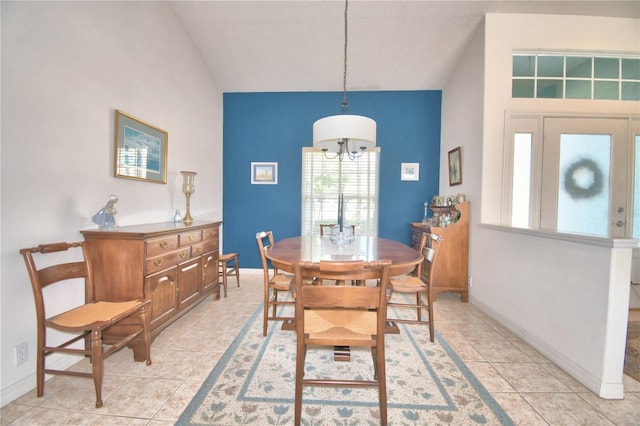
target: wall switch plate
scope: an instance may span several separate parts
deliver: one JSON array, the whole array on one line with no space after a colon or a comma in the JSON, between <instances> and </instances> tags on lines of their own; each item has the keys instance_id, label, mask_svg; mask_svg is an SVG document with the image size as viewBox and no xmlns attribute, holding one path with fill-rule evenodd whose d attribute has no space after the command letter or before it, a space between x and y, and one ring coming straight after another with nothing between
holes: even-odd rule
<instances>
[{"instance_id":1,"label":"wall switch plate","mask_svg":"<svg viewBox=\"0 0 640 426\"><path fill-rule=\"evenodd\" d=\"M27 342L24 342L17 345L16 344L15 351L16 365L20 365L27 362L28 360L28 346Z\"/></svg>"}]
</instances>

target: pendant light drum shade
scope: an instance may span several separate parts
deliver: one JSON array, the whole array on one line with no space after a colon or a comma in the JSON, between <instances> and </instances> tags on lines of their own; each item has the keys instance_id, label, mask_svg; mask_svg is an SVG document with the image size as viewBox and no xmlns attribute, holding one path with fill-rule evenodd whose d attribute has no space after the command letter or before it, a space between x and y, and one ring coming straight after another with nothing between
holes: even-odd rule
<instances>
[{"instance_id":1,"label":"pendant light drum shade","mask_svg":"<svg viewBox=\"0 0 640 426\"><path fill-rule=\"evenodd\" d=\"M375 147L376 143L376 122L372 119L364 116L343 114L325 117L314 122L313 127L313 145L315 149L331 152L340 152L342 149L349 152L354 152ZM347 146L342 147L338 142L347 140Z\"/></svg>"}]
</instances>

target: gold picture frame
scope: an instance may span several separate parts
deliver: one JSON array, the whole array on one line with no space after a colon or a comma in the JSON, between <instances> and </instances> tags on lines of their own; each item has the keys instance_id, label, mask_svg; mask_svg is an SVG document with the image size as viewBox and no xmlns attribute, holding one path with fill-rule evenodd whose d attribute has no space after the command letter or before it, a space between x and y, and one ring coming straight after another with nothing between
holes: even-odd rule
<instances>
[{"instance_id":1,"label":"gold picture frame","mask_svg":"<svg viewBox=\"0 0 640 426\"><path fill-rule=\"evenodd\" d=\"M458 185L462 183L461 155L461 148L457 147L448 152L449 179L449 185L452 186Z\"/></svg>"},{"instance_id":2,"label":"gold picture frame","mask_svg":"<svg viewBox=\"0 0 640 426\"><path fill-rule=\"evenodd\" d=\"M115 142L114 177L166 184L167 178L168 133L161 129L122 111L116 109L115 120Z\"/></svg>"}]
</instances>

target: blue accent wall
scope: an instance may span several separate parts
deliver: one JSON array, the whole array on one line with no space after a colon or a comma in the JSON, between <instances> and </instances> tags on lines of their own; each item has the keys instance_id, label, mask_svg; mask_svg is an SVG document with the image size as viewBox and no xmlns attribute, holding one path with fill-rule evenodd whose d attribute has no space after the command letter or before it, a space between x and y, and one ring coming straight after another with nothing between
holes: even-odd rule
<instances>
[{"instance_id":1,"label":"blue accent wall","mask_svg":"<svg viewBox=\"0 0 640 426\"><path fill-rule=\"evenodd\" d=\"M312 125L318 118L341 113L342 92L289 92L285 93L225 93L223 99L223 252L240 252L240 263L242 268L262 268L255 238L256 232L272 230L276 240L299 235L301 224L301 194L302 148L312 146ZM379 236L409 244L410 235L409 222L422 220L424 210L423 203L438 193L441 120L441 91L373 91L369 92L348 92L348 113L367 116L377 121L377 146L381 148L380 160L379 213ZM278 185L251 185L251 162L278 162ZM401 181L401 163L420 163L420 181Z\"/></svg>"}]
</instances>

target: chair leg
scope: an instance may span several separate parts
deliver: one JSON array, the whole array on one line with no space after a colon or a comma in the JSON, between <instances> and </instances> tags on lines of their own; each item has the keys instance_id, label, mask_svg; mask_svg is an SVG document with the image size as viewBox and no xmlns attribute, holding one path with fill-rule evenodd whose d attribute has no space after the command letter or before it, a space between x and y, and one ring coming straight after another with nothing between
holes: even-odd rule
<instances>
[{"instance_id":1,"label":"chair leg","mask_svg":"<svg viewBox=\"0 0 640 426\"><path fill-rule=\"evenodd\" d=\"M150 327L150 314L148 306L142 306L140 313L140 318L142 322L143 326L143 337L145 346L146 358L146 365L148 366L152 364L150 346L151 348Z\"/></svg>"},{"instance_id":2,"label":"chair leg","mask_svg":"<svg viewBox=\"0 0 640 426\"><path fill-rule=\"evenodd\" d=\"M376 362L378 373L379 402L380 410L380 422L382 426L387 426L387 398L386 377L385 354L384 345L380 345L377 349L377 356Z\"/></svg>"},{"instance_id":3,"label":"chair leg","mask_svg":"<svg viewBox=\"0 0 640 426\"><path fill-rule=\"evenodd\" d=\"M273 299L271 303L272 307L272 317L276 317L277 310L278 294L278 290L274 288L273 291Z\"/></svg>"},{"instance_id":4,"label":"chair leg","mask_svg":"<svg viewBox=\"0 0 640 426\"><path fill-rule=\"evenodd\" d=\"M228 297L227 296L227 263L223 261L221 266L222 268L222 274L224 293L224 298Z\"/></svg>"},{"instance_id":5,"label":"chair leg","mask_svg":"<svg viewBox=\"0 0 640 426\"><path fill-rule=\"evenodd\" d=\"M237 287L240 287L239 280L239 267L238 256L234 257L235 270L235 274L237 282Z\"/></svg>"},{"instance_id":6,"label":"chair leg","mask_svg":"<svg viewBox=\"0 0 640 426\"><path fill-rule=\"evenodd\" d=\"M269 309L269 303L270 293L269 288L265 288L264 295L264 302L263 323L263 336L264 338L267 334L267 328Z\"/></svg>"},{"instance_id":7,"label":"chair leg","mask_svg":"<svg viewBox=\"0 0 640 426\"><path fill-rule=\"evenodd\" d=\"M45 341L44 332L46 331L38 329L38 340L37 363L37 397L42 397L44 393L45 373L44 375L45 365L45 351L44 347L46 346Z\"/></svg>"},{"instance_id":8,"label":"chair leg","mask_svg":"<svg viewBox=\"0 0 640 426\"><path fill-rule=\"evenodd\" d=\"M301 423L302 401L303 386L302 383L304 373L304 369L306 352L306 345L302 342L297 342L296 366L295 389L294 425L299 426Z\"/></svg>"},{"instance_id":9,"label":"chair leg","mask_svg":"<svg viewBox=\"0 0 640 426\"><path fill-rule=\"evenodd\" d=\"M377 351L376 347L372 347L371 350L372 357L374 369L374 380L378 380L379 375L378 370L378 362Z\"/></svg>"},{"instance_id":10,"label":"chair leg","mask_svg":"<svg viewBox=\"0 0 640 426\"><path fill-rule=\"evenodd\" d=\"M101 331L94 330L91 334L91 351L92 375L94 383L96 396L96 401L95 405L98 409L104 405L101 397L101 391L103 376L102 342Z\"/></svg>"},{"instance_id":11,"label":"chair leg","mask_svg":"<svg viewBox=\"0 0 640 426\"><path fill-rule=\"evenodd\" d=\"M430 337L430 341L433 342L435 341L434 319L433 305L432 301L432 299L433 301L431 291L427 292L428 301L427 299L428 315L429 327Z\"/></svg>"}]
</instances>

